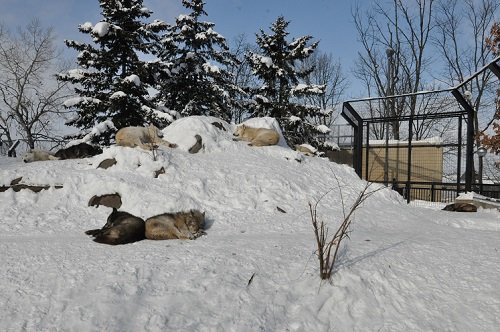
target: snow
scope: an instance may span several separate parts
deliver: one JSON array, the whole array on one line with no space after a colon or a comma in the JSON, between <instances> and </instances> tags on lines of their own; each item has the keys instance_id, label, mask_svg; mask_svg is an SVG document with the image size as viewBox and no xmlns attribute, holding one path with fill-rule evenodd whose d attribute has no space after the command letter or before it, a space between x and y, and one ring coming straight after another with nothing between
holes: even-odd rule
<instances>
[{"instance_id":1,"label":"snow","mask_svg":"<svg viewBox=\"0 0 500 332\"><path fill-rule=\"evenodd\" d=\"M80 29L83 31L91 31L93 27L92 23L90 22L86 22L80 25Z\"/></svg>"},{"instance_id":2,"label":"snow","mask_svg":"<svg viewBox=\"0 0 500 332\"><path fill-rule=\"evenodd\" d=\"M100 37L103 37L108 34L110 26L110 23L106 22L99 22L93 27L92 32L92 33Z\"/></svg>"},{"instance_id":3,"label":"snow","mask_svg":"<svg viewBox=\"0 0 500 332\"><path fill-rule=\"evenodd\" d=\"M125 92L121 91L117 91L112 94L111 93L110 99L117 99L126 97L128 95Z\"/></svg>"},{"instance_id":4,"label":"snow","mask_svg":"<svg viewBox=\"0 0 500 332\"><path fill-rule=\"evenodd\" d=\"M208 62L207 62L203 64L203 68L205 72L210 73L220 73L220 69L219 67Z\"/></svg>"},{"instance_id":5,"label":"snow","mask_svg":"<svg viewBox=\"0 0 500 332\"><path fill-rule=\"evenodd\" d=\"M301 91L307 89L309 85L301 83L297 85L293 90L297 91Z\"/></svg>"},{"instance_id":6,"label":"snow","mask_svg":"<svg viewBox=\"0 0 500 332\"><path fill-rule=\"evenodd\" d=\"M314 147L311 145L305 143L303 144L299 145L307 149L313 153L316 153L318 150Z\"/></svg>"},{"instance_id":7,"label":"snow","mask_svg":"<svg viewBox=\"0 0 500 332\"><path fill-rule=\"evenodd\" d=\"M405 331L497 331L500 321L499 253L500 245L500 212L481 210L476 213L460 213L407 206L395 192L385 189L376 193L356 212L350 235L341 250L339 265L330 283L320 282L307 203L327 193L318 207L318 215L333 229L342 216L342 201L333 173L338 178L347 207L364 185L351 168L316 157L305 157L299 162L291 158L293 151L284 146L250 147L244 142L233 141L231 130L223 131L210 124L213 120L232 126L215 118L194 117L177 120L164 130L165 138L180 145L178 149L160 148L155 162L151 152L135 148L111 146L100 155L86 159L23 163L20 158L0 157L0 185L6 185L20 176L25 184L63 185L36 193L27 190L0 192L1 221L0 226L0 319L4 331ZM144 241L113 247L92 242L83 231L103 226L112 209L88 207L91 196L117 192L123 197L121 209L145 219L156 214L197 208L207 213L207 235L195 240ZM195 132L202 136L206 148L195 154L186 153L187 141ZM117 164L105 170L96 167L103 160L111 157L117 159ZM253 119L253 125L272 125L272 119ZM152 173L162 167L166 172L155 179Z\"/></svg>"},{"instance_id":8,"label":"snow","mask_svg":"<svg viewBox=\"0 0 500 332\"><path fill-rule=\"evenodd\" d=\"M320 94L324 92L326 86L325 85L321 85L311 84L311 85L300 83L291 90L292 95L293 94L302 93L307 93Z\"/></svg>"},{"instance_id":9,"label":"snow","mask_svg":"<svg viewBox=\"0 0 500 332\"><path fill-rule=\"evenodd\" d=\"M474 198L474 192L465 192L467 193L462 193L459 195L458 195L457 199L460 200L473 200Z\"/></svg>"},{"instance_id":10,"label":"snow","mask_svg":"<svg viewBox=\"0 0 500 332\"><path fill-rule=\"evenodd\" d=\"M134 74L133 74L124 78L125 81L128 82L134 83L134 86L135 84L138 88L141 84L141 81L138 75Z\"/></svg>"},{"instance_id":11,"label":"snow","mask_svg":"<svg viewBox=\"0 0 500 332\"><path fill-rule=\"evenodd\" d=\"M339 145L335 142L333 141L327 140L323 142L322 143L323 146L328 148L332 150L340 150L340 149Z\"/></svg>"},{"instance_id":12,"label":"snow","mask_svg":"<svg viewBox=\"0 0 500 332\"><path fill-rule=\"evenodd\" d=\"M270 57L258 55L259 54L252 54L252 58L254 62L258 62L262 63L268 67L268 68L272 67L273 63L272 59Z\"/></svg>"},{"instance_id":13,"label":"snow","mask_svg":"<svg viewBox=\"0 0 500 332\"><path fill-rule=\"evenodd\" d=\"M194 19L193 17L189 15L182 14L177 17L177 21L181 21L179 22L186 21L193 21Z\"/></svg>"},{"instance_id":14,"label":"snow","mask_svg":"<svg viewBox=\"0 0 500 332\"><path fill-rule=\"evenodd\" d=\"M327 126L322 124L317 126L316 125L316 130L324 134L328 133L332 130Z\"/></svg>"},{"instance_id":15,"label":"snow","mask_svg":"<svg viewBox=\"0 0 500 332\"><path fill-rule=\"evenodd\" d=\"M72 107L81 103L95 103L97 104L101 102L102 101L96 98L86 97L72 97L74 98L70 98L64 101L63 105L68 108Z\"/></svg>"},{"instance_id":16,"label":"snow","mask_svg":"<svg viewBox=\"0 0 500 332\"><path fill-rule=\"evenodd\" d=\"M67 76L74 79L80 79L84 78L84 76L87 72L87 71L80 69L72 69L68 71Z\"/></svg>"},{"instance_id":17,"label":"snow","mask_svg":"<svg viewBox=\"0 0 500 332\"><path fill-rule=\"evenodd\" d=\"M116 131L117 131L117 128L116 128L111 120L106 120L97 124L83 137L81 139L75 140L67 144L66 147L67 147L81 143L91 143L92 139L92 138L101 136L103 134L111 130Z\"/></svg>"}]
</instances>

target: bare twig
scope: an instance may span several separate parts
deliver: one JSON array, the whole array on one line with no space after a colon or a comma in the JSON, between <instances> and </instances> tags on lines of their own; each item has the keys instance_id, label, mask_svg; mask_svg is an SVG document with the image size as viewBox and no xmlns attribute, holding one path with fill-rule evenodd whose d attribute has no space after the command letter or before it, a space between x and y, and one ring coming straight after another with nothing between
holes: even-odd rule
<instances>
[{"instance_id":1,"label":"bare twig","mask_svg":"<svg viewBox=\"0 0 500 332\"><path fill-rule=\"evenodd\" d=\"M326 225L323 220L318 220L317 209L319 203L327 194L322 195L314 204L309 201L309 207L311 220L316 240L317 252L320 268L320 278L323 280L330 280L338 257L339 250L342 240L349 237L349 229L353 219L355 211L372 195L385 187L382 187L369 191L371 183L367 182L363 189L359 194L347 213L346 214L345 203L342 191L338 177L334 174L335 179L337 183L341 199L343 210L343 219L333 236L329 237L329 229ZM327 193L332 192L330 189Z\"/></svg>"}]
</instances>

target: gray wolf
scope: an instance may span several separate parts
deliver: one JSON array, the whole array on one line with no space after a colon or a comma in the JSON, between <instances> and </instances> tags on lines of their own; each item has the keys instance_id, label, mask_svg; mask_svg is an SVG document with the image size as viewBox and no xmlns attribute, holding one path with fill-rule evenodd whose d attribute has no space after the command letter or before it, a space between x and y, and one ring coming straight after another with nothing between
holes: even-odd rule
<instances>
[{"instance_id":1,"label":"gray wolf","mask_svg":"<svg viewBox=\"0 0 500 332\"><path fill-rule=\"evenodd\" d=\"M169 146L167 147L173 148L177 147L177 145L162 139L163 135L161 131L153 125L145 127L126 127L122 128L116 133L115 138L116 144L120 146L133 147L139 147L147 150L151 150L159 145Z\"/></svg>"},{"instance_id":2,"label":"gray wolf","mask_svg":"<svg viewBox=\"0 0 500 332\"><path fill-rule=\"evenodd\" d=\"M101 229L87 230L85 233L94 237L93 241L100 243L112 245L126 244L142 240L145 238L145 224L143 220L126 212L119 211L115 208L113 208L113 212L108 216L106 224Z\"/></svg>"},{"instance_id":3,"label":"gray wolf","mask_svg":"<svg viewBox=\"0 0 500 332\"><path fill-rule=\"evenodd\" d=\"M205 214L197 210L191 210L186 212L167 213L148 218L145 222L145 235L147 239L155 240L174 239L195 239L200 236L205 234L203 230L205 225Z\"/></svg>"},{"instance_id":4,"label":"gray wolf","mask_svg":"<svg viewBox=\"0 0 500 332\"><path fill-rule=\"evenodd\" d=\"M23 156L23 161L26 163L37 161L56 160L60 159L59 158L46 151L34 149L32 149Z\"/></svg>"},{"instance_id":5,"label":"gray wolf","mask_svg":"<svg viewBox=\"0 0 500 332\"><path fill-rule=\"evenodd\" d=\"M442 210L448 211L465 212L477 212L477 207L474 205L470 203L453 203L444 207Z\"/></svg>"},{"instance_id":6,"label":"gray wolf","mask_svg":"<svg viewBox=\"0 0 500 332\"><path fill-rule=\"evenodd\" d=\"M246 125L242 124L238 126L233 134L237 138L234 140L241 140L248 141L250 146L265 146L274 145L278 144L279 140L279 135L277 131L273 129L261 128L254 128Z\"/></svg>"},{"instance_id":7,"label":"gray wolf","mask_svg":"<svg viewBox=\"0 0 500 332\"><path fill-rule=\"evenodd\" d=\"M100 154L103 152L101 148L84 143L78 143L80 144L73 145L67 148L60 149L55 153L55 157L57 157L62 160L65 159L76 159L90 157Z\"/></svg>"}]
</instances>

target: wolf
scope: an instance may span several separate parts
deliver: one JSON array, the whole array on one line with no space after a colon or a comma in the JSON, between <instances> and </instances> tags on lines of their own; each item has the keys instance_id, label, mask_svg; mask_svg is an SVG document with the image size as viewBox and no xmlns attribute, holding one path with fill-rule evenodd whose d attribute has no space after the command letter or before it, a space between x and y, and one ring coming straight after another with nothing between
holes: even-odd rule
<instances>
[{"instance_id":1,"label":"wolf","mask_svg":"<svg viewBox=\"0 0 500 332\"><path fill-rule=\"evenodd\" d=\"M277 131L273 129L261 128L256 128L250 127L244 124L237 126L233 135L237 138L234 140L241 140L248 141L250 146L265 146L274 145L278 144L279 140L279 135Z\"/></svg>"},{"instance_id":2,"label":"wolf","mask_svg":"<svg viewBox=\"0 0 500 332\"><path fill-rule=\"evenodd\" d=\"M135 147L139 147L143 149L149 150L153 150L156 146L160 145L164 145L174 149L177 145L162 139L163 135L161 131L154 125L151 125L146 127L126 127L122 128L116 133L115 138L116 144L120 146Z\"/></svg>"},{"instance_id":3,"label":"wolf","mask_svg":"<svg viewBox=\"0 0 500 332\"><path fill-rule=\"evenodd\" d=\"M205 213L197 210L191 210L186 212L166 213L148 218L145 222L145 235L147 239L155 240L174 239L194 239L206 233L203 231L205 224Z\"/></svg>"},{"instance_id":4,"label":"wolf","mask_svg":"<svg viewBox=\"0 0 500 332\"><path fill-rule=\"evenodd\" d=\"M100 148L86 143L78 143L80 144L73 145L67 148L60 149L55 153L55 157L57 157L62 160L67 159L78 159L82 158L91 157L102 153L104 151Z\"/></svg>"},{"instance_id":5,"label":"wolf","mask_svg":"<svg viewBox=\"0 0 500 332\"><path fill-rule=\"evenodd\" d=\"M32 149L23 156L23 161L26 163L37 161L56 160L60 159L59 158L46 151L34 149Z\"/></svg>"},{"instance_id":6,"label":"wolf","mask_svg":"<svg viewBox=\"0 0 500 332\"><path fill-rule=\"evenodd\" d=\"M89 230L85 232L86 234L94 237L93 241L104 244L115 245L131 243L145 239L145 224L144 220L129 213L120 211L115 208L114 207L112 213L108 216L106 224L100 229Z\"/></svg>"},{"instance_id":7,"label":"wolf","mask_svg":"<svg viewBox=\"0 0 500 332\"><path fill-rule=\"evenodd\" d=\"M313 146L307 144L303 144L301 145L295 145L295 149L296 151L304 153L306 155L310 156L314 156L317 151Z\"/></svg>"},{"instance_id":8,"label":"wolf","mask_svg":"<svg viewBox=\"0 0 500 332\"><path fill-rule=\"evenodd\" d=\"M466 212L477 212L477 207L474 205L470 203L453 203L444 207L442 210L447 211Z\"/></svg>"}]
</instances>

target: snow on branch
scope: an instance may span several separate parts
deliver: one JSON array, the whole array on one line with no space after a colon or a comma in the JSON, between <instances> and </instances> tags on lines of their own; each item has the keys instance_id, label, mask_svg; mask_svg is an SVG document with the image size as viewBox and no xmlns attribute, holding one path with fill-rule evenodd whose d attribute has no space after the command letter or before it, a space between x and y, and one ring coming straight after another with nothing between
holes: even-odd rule
<instances>
[{"instance_id":1,"label":"snow on branch","mask_svg":"<svg viewBox=\"0 0 500 332\"><path fill-rule=\"evenodd\" d=\"M309 85L305 84L298 84L296 87L291 90L291 94L293 95L300 94L321 94L325 92L326 86L327 85L319 85L313 84Z\"/></svg>"}]
</instances>

